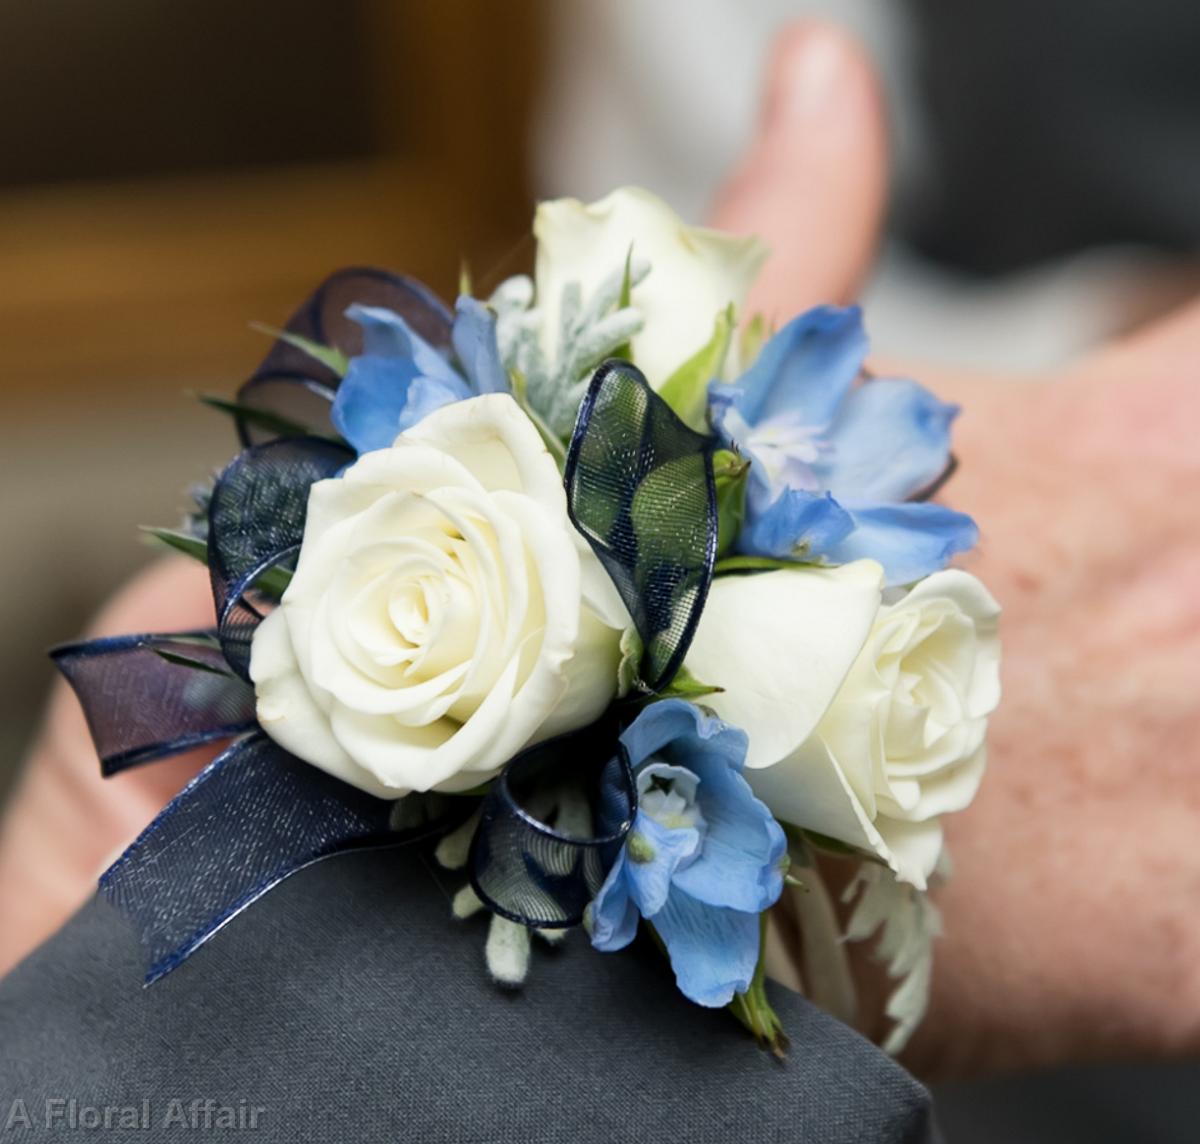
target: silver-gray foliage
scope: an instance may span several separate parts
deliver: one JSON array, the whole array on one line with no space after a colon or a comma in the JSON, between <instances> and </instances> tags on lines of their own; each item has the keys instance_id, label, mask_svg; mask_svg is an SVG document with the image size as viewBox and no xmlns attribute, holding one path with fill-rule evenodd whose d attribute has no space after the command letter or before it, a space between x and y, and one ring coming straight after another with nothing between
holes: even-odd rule
<instances>
[{"instance_id":1,"label":"silver-gray foliage","mask_svg":"<svg viewBox=\"0 0 1200 1144\"><path fill-rule=\"evenodd\" d=\"M543 310L534 304L534 285L526 275L508 279L499 286L488 302L497 315L497 332L500 354L506 369L519 373L524 378L526 402L551 430L564 440L572 433L578 408L595 368L622 347L642 328L643 317L634 305L620 306L627 268L623 264L607 276L584 304L579 282L567 283L562 292L559 311L559 333L554 361L547 360L542 344ZM649 262L631 258L628 269L630 290L642 282L650 271Z\"/></svg>"}]
</instances>

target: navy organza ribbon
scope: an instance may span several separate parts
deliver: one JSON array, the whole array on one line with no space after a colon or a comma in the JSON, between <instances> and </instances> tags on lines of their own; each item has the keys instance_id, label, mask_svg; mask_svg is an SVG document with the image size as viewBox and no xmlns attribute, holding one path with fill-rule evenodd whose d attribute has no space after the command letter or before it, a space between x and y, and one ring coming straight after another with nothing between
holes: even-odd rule
<instances>
[{"instance_id":1,"label":"navy organza ribbon","mask_svg":"<svg viewBox=\"0 0 1200 1144\"><path fill-rule=\"evenodd\" d=\"M601 887L631 827L636 807L636 792L629 764L616 738L618 723L610 719L535 746L519 754L492 784L482 806L480 824L474 836L468 866L472 887L491 911L523 925L540 928L563 928L581 923L585 909ZM555 822L566 799L588 808L590 832L560 828ZM544 817L531 808L548 800L559 813Z\"/></svg>"},{"instance_id":2,"label":"navy organza ribbon","mask_svg":"<svg viewBox=\"0 0 1200 1144\"><path fill-rule=\"evenodd\" d=\"M57 647L50 654L79 699L106 778L128 768L244 733L256 726L253 688L229 672L213 630L160 635L150 634L107 638ZM201 666L185 666L179 660L185 659Z\"/></svg>"},{"instance_id":3,"label":"navy organza ribbon","mask_svg":"<svg viewBox=\"0 0 1200 1144\"><path fill-rule=\"evenodd\" d=\"M251 446L226 469L214 486L209 515L209 563L217 621L215 630L101 640L58 648L53 657L79 696L106 775L207 742L243 735L178 795L102 878L102 893L134 921L146 952L149 981L169 972L227 921L288 875L319 859L362 846L424 835L391 830L396 804L371 797L287 753L257 730L248 673L252 636L300 549L311 484L337 475L353 454L323 437L280 435ZM570 515L609 571L644 641L640 690L656 692L669 680L685 656L711 581L717 528L710 439L686 428L631 365L610 361L593 379L569 450L566 479ZM493 912L527 925L549 927L576 925L612 866L636 812L636 790L617 738L623 716L619 709L596 725L528 749L510 763L484 797L468 867L473 887ZM380 272L350 271L330 278L289 323L289 332L352 351L358 328L341 316L351 301L396 308L433 345L448 345L450 314L424 287ZM240 394L242 403L289 413L277 400L285 389L328 398L337 385L336 373L281 341ZM452 802L466 814L473 800L459 797Z\"/></svg>"},{"instance_id":4,"label":"navy organza ribbon","mask_svg":"<svg viewBox=\"0 0 1200 1144\"><path fill-rule=\"evenodd\" d=\"M316 437L283 438L246 449L226 468L215 483L209 505L208 555L220 642L227 662L238 674L248 679L251 640L263 616L262 606L249 598L251 591L266 571L278 567L298 553L303 537L309 491L313 483L336 476L353 458L351 450Z\"/></svg>"},{"instance_id":5,"label":"navy organza ribbon","mask_svg":"<svg viewBox=\"0 0 1200 1144\"><path fill-rule=\"evenodd\" d=\"M367 795L287 753L260 733L236 742L187 785L101 878L100 893L130 918L138 932L146 960L147 984L173 969L234 916L289 875L322 858L370 844L395 841L388 828L393 804Z\"/></svg>"},{"instance_id":6,"label":"navy organza ribbon","mask_svg":"<svg viewBox=\"0 0 1200 1144\"><path fill-rule=\"evenodd\" d=\"M695 633L712 579L717 547L718 523L712 460L716 439L693 432L651 388L642 374L628 362L609 360L599 368L582 403L566 463L565 478L570 518L592 547L617 587L643 642L644 653L640 673L642 690L656 693L676 674Z\"/></svg>"}]
</instances>

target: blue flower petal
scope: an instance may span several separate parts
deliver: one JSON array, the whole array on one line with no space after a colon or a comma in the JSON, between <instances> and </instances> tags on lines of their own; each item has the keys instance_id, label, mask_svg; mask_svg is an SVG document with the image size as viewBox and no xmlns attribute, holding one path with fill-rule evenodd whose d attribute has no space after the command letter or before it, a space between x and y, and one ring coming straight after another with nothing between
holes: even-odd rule
<instances>
[{"instance_id":1,"label":"blue flower petal","mask_svg":"<svg viewBox=\"0 0 1200 1144\"><path fill-rule=\"evenodd\" d=\"M345 313L363 329L363 355L395 359L407 359L415 364L417 374L447 381L460 380L444 356L413 331L400 316L384 308L352 304Z\"/></svg>"},{"instance_id":2,"label":"blue flower petal","mask_svg":"<svg viewBox=\"0 0 1200 1144\"><path fill-rule=\"evenodd\" d=\"M823 306L813 308L789 322L764 345L756 362L733 384L715 383L710 386L714 425L722 430L725 409L732 405L750 427L779 414L799 415L804 422L820 428L830 421L860 371L868 346L859 307L842 308Z\"/></svg>"},{"instance_id":3,"label":"blue flower petal","mask_svg":"<svg viewBox=\"0 0 1200 1144\"><path fill-rule=\"evenodd\" d=\"M422 376L415 379L409 387L408 400L400 415L398 432L403 432L417 423L430 413L444 406L470 397L471 393L463 381L457 378L450 382Z\"/></svg>"},{"instance_id":4,"label":"blue flower petal","mask_svg":"<svg viewBox=\"0 0 1200 1144\"><path fill-rule=\"evenodd\" d=\"M759 495L753 494L748 505L747 519L735 545L740 553L788 559L823 555L851 532L853 525L851 517L829 493L815 493L784 487L769 504L762 508L758 506Z\"/></svg>"},{"instance_id":5,"label":"blue flower petal","mask_svg":"<svg viewBox=\"0 0 1200 1144\"><path fill-rule=\"evenodd\" d=\"M333 425L359 454L392 446L397 436L436 408L470 396L465 383L455 375L448 381L420 376L416 371L416 364L410 359L365 355L351 360L346 374L337 390L331 411Z\"/></svg>"},{"instance_id":6,"label":"blue flower petal","mask_svg":"<svg viewBox=\"0 0 1200 1144\"><path fill-rule=\"evenodd\" d=\"M640 774L686 769L696 780L696 803L705 823L699 831L668 829L640 811L633 830L639 841L628 843L621 857L621 883L653 922L668 950L680 989L698 1004L718 1008L749 987L759 957L759 910L776 900L782 888L781 860L785 845L783 833L740 775L748 743L745 733L681 700L673 698L647 707L621 737L631 762ZM603 905L605 926L600 939L607 943L625 919L607 895L617 893L611 874L593 912ZM672 848L688 832L702 836L697 854L682 857ZM710 904L686 890L692 885L704 898L748 904L745 910ZM674 869L665 887L661 876L669 863ZM634 890L632 883L640 878L646 884ZM706 867L693 877L692 869Z\"/></svg>"},{"instance_id":7,"label":"blue flower petal","mask_svg":"<svg viewBox=\"0 0 1200 1144\"><path fill-rule=\"evenodd\" d=\"M745 756L747 741L745 733L700 710L695 705L679 699L671 699L647 706L621 736L631 766L636 770L652 756L662 756L667 762L690 769L688 760L698 750L716 750L740 765Z\"/></svg>"},{"instance_id":8,"label":"blue flower petal","mask_svg":"<svg viewBox=\"0 0 1200 1144\"><path fill-rule=\"evenodd\" d=\"M613 952L624 948L630 944L636 935L639 918L638 911L629 893L625 875L625 860L623 852L610 871L604 884L591 905L591 940L593 947L603 952Z\"/></svg>"},{"instance_id":9,"label":"blue flower petal","mask_svg":"<svg viewBox=\"0 0 1200 1144\"><path fill-rule=\"evenodd\" d=\"M840 499L868 502L904 501L929 486L943 473L949 460L951 423L959 411L957 406L944 403L914 381L900 379L875 379L850 392L827 434L833 445L827 460L818 461L814 467L824 486Z\"/></svg>"},{"instance_id":10,"label":"blue flower petal","mask_svg":"<svg viewBox=\"0 0 1200 1144\"><path fill-rule=\"evenodd\" d=\"M676 889L654 920L655 928L666 946L679 988L693 1002L707 1007L718 1008L728 1004L736 993L744 993L749 987L757 964L760 940L759 920L756 914L709 906Z\"/></svg>"},{"instance_id":11,"label":"blue flower petal","mask_svg":"<svg viewBox=\"0 0 1200 1144\"><path fill-rule=\"evenodd\" d=\"M845 563L864 558L877 559L884 567L887 584L898 585L914 582L944 567L957 554L971 549L978 542L978 529L971 517L934 503L907 503L892 505L847 505L855 524L855 529L825 554L835 563Z\"/></svg>"},{"instance_id":12,"label":"blue flower petal","mask_svg":"<svg viewBox=\"0 0 1200 1144\"><path fill-rule=\"evenodd\" d=\"M701 833L695 828L668 828L643 813L638 812L623 852L626 882L631 897L643 917L652 918L661 910L671 890L672 881L681 865L696 855L701 842Z\"/></svg>"},{"instance_id":13,"label":"blue flower petal","mask_svg":"<svg viewBox=\"0 0 1200 1144\"><path fill-rule=\"evenodd\" d=\"M456 304L456 315L452 330L452 344L459 361L474 392L480 394L509 392L508 379L500 358L496 334L496 318L488 308L473 298L461 295Z\"/></svg>"},{"instance_id":14,"label":"blue flower petal","mask_svg":"<svg viewBox=\"0 0 1200 1144\"><path fill-rule=\"evenodd\" d=\"M700 779L697 801L707 826L701 857L675 874L674 887L703 903L757 914L777 902L783 888L783 856L786 850L786 836L764 803L755 797L739 768L707 755L695 758L690 765Z\"/></svg>"},{"instance_id":15,"label":"blue flower petal","mask_svg":"<svg viewBox=\"0 0 1200 1144\"><path fill-rule=\"evenodd\" d=\"M408 402L410 387L417 376L415 364L409 359L368 355L352 359L347 372L338 388L331 411L331 419L336 429L359 454L391 446L399 432L401 417Z\"/></svg>"}]
</instances>

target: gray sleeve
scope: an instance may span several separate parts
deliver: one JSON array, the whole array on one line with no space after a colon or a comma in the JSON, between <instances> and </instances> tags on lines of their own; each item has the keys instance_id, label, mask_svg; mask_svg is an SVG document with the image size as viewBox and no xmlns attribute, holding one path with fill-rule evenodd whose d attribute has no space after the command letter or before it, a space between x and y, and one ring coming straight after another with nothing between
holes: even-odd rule
<instances>
[{"instance_id":1,"label":"gray sleeve","mask_svg":"<svg viewBox=\"0 0 1200 1144\"><path fill-rule=\"evenodd\" d=\"M651 1141L722 1142L920 1142L935 1139L928 1093L866 1040L782 989L774 999L793 1043L783 1065L760 1051L725 1014L701 1010L682 999L654 951L598 955L576 934L559 949L536 948L531 980L520 993L503 992L488 981L482 962L483 922L453 922L444 889L423 856L411 849L362 853L327 861L294 876L233 922L172 975L143 989L133 934L108 906L95 900L39 951L0 982L0 1140L242 1140L355 1144Z\"/></svg>"}]
</instances>

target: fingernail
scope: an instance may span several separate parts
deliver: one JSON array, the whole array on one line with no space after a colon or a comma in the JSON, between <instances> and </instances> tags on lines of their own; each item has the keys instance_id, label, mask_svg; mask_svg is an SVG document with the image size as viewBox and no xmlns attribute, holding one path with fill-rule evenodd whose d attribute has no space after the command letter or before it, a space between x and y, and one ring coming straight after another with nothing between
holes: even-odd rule
<instances>
[{"instance_id":1,"label":"fingernail","mask_svg":"<svg viewBox=\"0 0 1200 1144\"><path fill-rule=\"evenodd\" d=\"M778 92L774 101L776 113L789 120L810 119L828 112L834 107L846 73L851 50L845 33L832 26L806 30L781 46L781 57L777 62Z\"/></svg>"}]
</instances>

